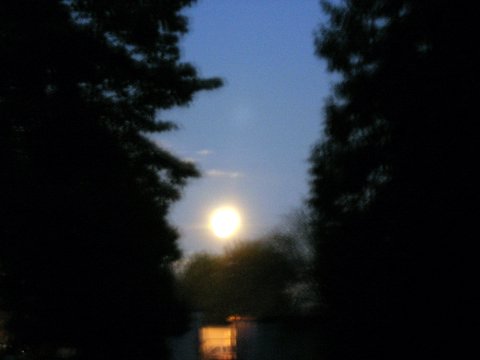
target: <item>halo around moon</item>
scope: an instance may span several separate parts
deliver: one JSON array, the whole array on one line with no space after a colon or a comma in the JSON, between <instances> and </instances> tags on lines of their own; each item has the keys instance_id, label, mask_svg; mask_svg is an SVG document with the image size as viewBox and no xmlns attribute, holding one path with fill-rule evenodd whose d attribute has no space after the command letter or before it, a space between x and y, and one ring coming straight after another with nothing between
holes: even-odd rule
<instances>
[{"instance_id":1,"label":"halo around moon","mask_svg":"<svg viewBox=\"0 0 480 360\"><path fill-rule=\"evenodd\" d=\"M239 214L237 210L231 207L222 207L218 208L211 213L209 221L209 227L213 232L215 236L222 239L226 239L230 237L235 234L238 230L241 223L241 219Z\"/></svg>"}]
</instances>

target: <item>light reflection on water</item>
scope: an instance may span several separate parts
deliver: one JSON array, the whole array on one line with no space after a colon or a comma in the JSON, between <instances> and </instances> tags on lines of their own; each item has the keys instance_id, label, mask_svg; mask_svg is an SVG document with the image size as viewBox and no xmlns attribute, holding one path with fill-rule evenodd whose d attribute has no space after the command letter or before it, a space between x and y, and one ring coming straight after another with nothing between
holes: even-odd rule
<instances>
[{"instance_id":1,"label":"light reflection on water","mask_svg":"<svg viewBox=\"0 0 480 360\"><path fill-rule=\"evenodd\" d=\"M236 360L236 352L237 332L235 326L231 325L229 326L208 326L200 328L199 332L200 348L201 360Z\"/></svg>"},{"instance_id":2,"label":"light reflection on water","mask_svg":"<svg viewBox=\"0 0 480 360\"><path fill-rule=\"evenodd\" d=\"M323 345L322 336L318 326L320 322L316 320L306 321L304 317L288 321L256 321L244 318L229 319L230 325L220 326L202 324L201 317L197 317L189 332L172 340L170 344L172 360L313 360L321 359L320 355Z\"/></svg>"}]
</instances>

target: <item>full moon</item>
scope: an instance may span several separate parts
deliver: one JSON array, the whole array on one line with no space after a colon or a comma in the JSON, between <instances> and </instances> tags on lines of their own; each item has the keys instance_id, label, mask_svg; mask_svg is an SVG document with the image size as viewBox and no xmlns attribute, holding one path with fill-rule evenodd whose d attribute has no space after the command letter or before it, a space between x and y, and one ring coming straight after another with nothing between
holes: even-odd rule
<instances>
[{"instance_id":1,"label":"full moon","mask_svg":"<svg viewBox=\"0 0 480 360\"><path fill-rule=\"evenodd\" d=\"M238 229L240 225L240 216L238 212L234 208L228 207L223 207L217 209L213 211L210 217L210 227L213 232L217 237L222 239L226 239L232 236Z\"/></svg>"}]
</instances>

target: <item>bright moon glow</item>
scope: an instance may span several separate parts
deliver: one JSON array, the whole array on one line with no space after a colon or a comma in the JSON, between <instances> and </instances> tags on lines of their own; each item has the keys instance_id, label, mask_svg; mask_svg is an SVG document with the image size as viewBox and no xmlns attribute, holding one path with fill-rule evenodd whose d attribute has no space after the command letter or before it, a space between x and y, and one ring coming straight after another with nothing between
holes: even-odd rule
<instances>
[{"instance_id":1,"label":"bright moon glow","mask_svg":"<svg viewBox=\"0 0 480 360\"><path fill-rule=\"evenodd\" d=\"M217 209L211 214L210 219L210 227L215 235L220 238L225 239L231 237L238 229L240 225L240 215L235 209L227 207Z\"/></svg>"}]
</instances>

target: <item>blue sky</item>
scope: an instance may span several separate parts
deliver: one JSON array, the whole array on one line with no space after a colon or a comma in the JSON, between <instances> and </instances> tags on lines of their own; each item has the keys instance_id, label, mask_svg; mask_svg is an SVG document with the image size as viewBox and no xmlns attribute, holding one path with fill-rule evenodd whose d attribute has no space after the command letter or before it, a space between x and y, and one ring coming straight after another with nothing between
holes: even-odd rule
<instances>
[{"instance_id":1,"label":"blue sky","mask_svg":"<svg viewBox=\"0 0 480 360\"><path fill-rule=\"evenodd\" d=\"M181 42L183 60L194 63L203 77L220 76L226 83L220 90L200 93L188 108L180 108L160 114L162 118L174 121L181 128L177 131L159 136L155 139L179 157L194 161L203 173L202 178L191 181L185 189L182 199L172 207L170 220L181 232L180 246L186 255L199 251L219 252L226 244L214 238L207 226L208 214L219 205L237 206L242 216L242 227L235 239L251 239L260 236L281 225L283 216L301 205L308 193L308 159L311 147L321 137L322 105L330 90L331 78L325 71L325 64L314 55L313 33L322 19L318 0L201 0L186 12L190 20L190 31Z\"/></svg>"}]
</instances>

